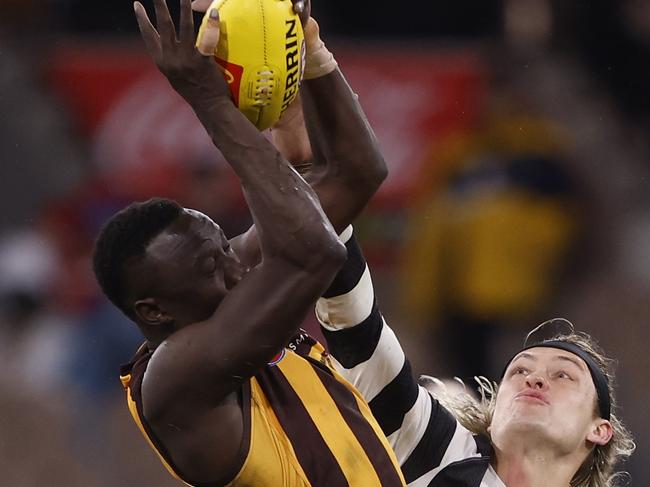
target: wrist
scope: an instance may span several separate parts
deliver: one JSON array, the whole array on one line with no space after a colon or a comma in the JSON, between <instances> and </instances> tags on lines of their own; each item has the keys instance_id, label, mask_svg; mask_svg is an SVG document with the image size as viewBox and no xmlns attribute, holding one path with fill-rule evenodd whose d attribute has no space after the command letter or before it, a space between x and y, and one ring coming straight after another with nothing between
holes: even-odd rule
<instances>
[{"instance_id":1,"label":"wrist","mask_svg":"<svg viewBox=\"0 0 650 487\"><path fill-rule=\"evenodd\" d=\"M192 107L197 107L202 104L214 101L232 100L232 94L230 89L221 70L211 57L203 57L197 64L186 69L181 70L178 72L171 72L166 74L169 82L177 93L183 97Z\"/></svg>"},{"instance_id":2,"label":"wrist","mask_svg":"<svg viewBox=\"0 0 650 487\"><path fill-rule=\"evenodd\" d=\"M306 51L305 62L304 79L306 80L318 78L326 75L334 71L338 65L332 54L326 47L319 34L319 27L316 21L310 17L304 27L305 43Z\"/></svg>"},{"instance_id":3,"label":"wrist","mask_svg":"<svg viewBox=\"0 0 650 487\"><path fill-rule=\"evenodd\" d=\"M222 94L218 94L208 91L193 91L180 92L181 95L192 108L193 110L199 117L204 114L209 114L215 111L222 111L230 106L234 107L235 106L230 96Z\"/></svg>"},{"instance_id":4,"label":"wrist","mask_svg":"<svg viewBox=\"0 0 650 487\"><path fill-rule=\"evenodd\" d=\"M194 86L185 86L176 90L194 110L195 112L204 111L210 111L214 108L221 108L228 105L235 106L230 89L222 90L217 88L213 85L209 86L192 85Z\"/></svg>"},{"instance_id":5,"label":"wrist","mask_svg":"<svg viewBox=\"0 0 650 487\"><path fill-rule=\"evenodd\" d=\"M306 23L303 28L305 42L306 52L307 55L313 54L313 53L318 47L317 43L322 43L322 40L320 38L320 29L318 24L314 18L310 17Z\"/></svg>"},{"instance_id":6,"label":"wrist","mask_svg":"<svg viewBox=\"0 0 650 487\"><path fill-rule=\"evenodd\" d=\"M227 115L230 111L238 111L231 98L221 94L215 95L214 93L206 94L200 94L193 93L183 96L191 107L199 119L206 127L209 133L222 121L231 116Z\"/></svg>"}]
</instances>

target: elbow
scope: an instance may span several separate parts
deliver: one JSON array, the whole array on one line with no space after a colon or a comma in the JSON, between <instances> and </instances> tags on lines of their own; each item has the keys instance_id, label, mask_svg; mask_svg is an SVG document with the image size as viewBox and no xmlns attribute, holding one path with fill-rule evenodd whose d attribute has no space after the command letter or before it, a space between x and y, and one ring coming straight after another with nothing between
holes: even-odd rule
<instances>
[{"instance_id":1,"label":"elbow","mask_svg":"<svg viewBox=\"0 0 650 487\"><path fill-rule=\"evenodd\" d=\"M376 146L361 153L353 151L349 154L355 154L356 162L349 161L345 164L349 167L355 167L359 169L355 173L356 184L376 190L378 189L388 176L388 168L385 159Z\"/></svg>"},{"instance_id":2,"label":"elbow","mask_svg":"<svg viewBox=\"0 0 650 487\"><path fill-rule=\"evenodd\" d=\"M373 164L370 178L373 184L375 184L377 190L387 178L389 173L387 165L383 157L381 155L377 157L377 161Z\"/></svg>"},{"instance_id":3,"label":"elbow","mask_svg":"<svg viewBox=\"0 0 650 487\"><path fill-rule=\"evenodd\" d=\"M321 279L332 279L347 260L347 250L345 246L332 230L327 237L318 244L317 250L310 252L311 258L306 262L305 269L311 273L319 275Z\"/></svg>"},{"instance_id":4,"label":"elbow","mask_svg":"<svg viewBox=\"0 0 650 487\"><path fill-rule=\"evenodd\" d=\"M378 189L388 176L388 169L387 165L374 134L371 135L367 144L357 148L350 148L349 154L357 158L359 162L352 165L361 168L360 174L364 175L369 184L374 184Z\"/></svg>"},{"instance_id":5,"label":"elbow","mask_svg":"<svg viewBox=\"0 0 650 487\"><path fill-rule=\"evenodd\" d=\"M338 236L337 236L332 229L331 234L328 236L327 243L322 246L322 250L320 253L320 260L319 267L331 268L336 272L344 264L347 259L347 249Z\"/></svg>"},{"instance_id":6,"label":"elbow","mask_svg":"<svg viewBox=\"0 0 650 487\"><path fill-rule=\"evenodd\" d=\"M328 259L337 272L342 265L346 262L347 258L347 249L345 245L337 235L329 249Z\"/></svg>"},{"instance_id":7,"label":"elbow","mask_svg":"<svg viewBox=\"0 0 650 487\"><path fill-rule=\"evenodd\" d=\"M341 156L336 158L334 162L330 162L329 174L339 179L357 190L372 194L377 191L387 178L389 174L388 167L381 153L377 150L368 151L364 153L351 149Z\"/></svg>"},{"instance_id":8,"label":"elbow","mask_svg":"<svg viewBox=\"0 0 650 487\"><path fill-rule=\"evenodd\" d=\"M275 257L288 261L296 268L310 275L326 276L333 271L332 278L347 259L347 250L331 225L324 217L324 215L319 215L318 217L305 221L300 230L287 237L284 244L279 246L278 251L268 256Z\"/></svg>"},{"instance_id":9,"label":"elbow","mask_svg":"<svg viewBox=\"0 0 650 487\"><path fill-rule=\"evenodd\" d=\"M388 169L384 160L380 155L372 161L369 161L365 166L367 170L359 172L355 178L350 183L360 195L364 193L368 199L377 192L388 176Z\"/></svg>"}]
</instances>

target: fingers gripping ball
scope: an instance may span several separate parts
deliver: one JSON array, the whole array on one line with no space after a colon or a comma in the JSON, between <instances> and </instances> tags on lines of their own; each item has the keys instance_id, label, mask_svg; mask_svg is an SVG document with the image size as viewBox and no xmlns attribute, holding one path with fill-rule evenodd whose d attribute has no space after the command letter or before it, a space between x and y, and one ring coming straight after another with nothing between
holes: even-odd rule
<instances>
[{"instance_id":1,"label":"fingers gripping ball","mask_svg":"<svg viewBox=\"0 0 650 487\"><path fill-rule=\"evenodd\" d=\"M216 61L222 68L236 105L259 130L264 130L275 124L297 95L303 74L305 50L303 29L299 17L294 13L292 0L215 0L205 14L198 34L197 45L200 49L209 43L209 38L214 35L215 24L219 26L220 34L214 54ZM215 22L213 9L218 9L219 21Z\"/></svg>"}]
</instances>

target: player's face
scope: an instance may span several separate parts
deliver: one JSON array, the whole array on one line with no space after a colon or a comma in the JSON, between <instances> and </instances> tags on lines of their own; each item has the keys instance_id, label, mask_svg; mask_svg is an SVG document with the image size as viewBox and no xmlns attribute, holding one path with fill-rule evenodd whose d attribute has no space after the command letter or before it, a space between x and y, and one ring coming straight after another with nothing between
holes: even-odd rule
<instances>
[{"instance_id":1,"label":"player's face","mask_svg":"<svg viewBox=\"0 0 650 487\"><path fill-rule=\"evenodd\" d=\"M511 362L499 387L494 414L490 428L493 443L498 448L505 449L510 442L519 442L523 437L544 446L550 444L560 452L569 453L584 447L585 443L598 420L596 413L596 391L589 371L584 361L572 353L552 348L537 347L522 352Z\"/></svg>"},{"instance_id":2,"label":"player's face","mask_svg":"<svg viewBox=\"0 0 650 487\"><path fill-rule=\"evenodd\" d=\"M177 328L209 318L230 289L236 285L243 275L243 268L220 227L208 217L200 212L186 209L168 228L151 242L147 249L147 262L152 270L154 296L162 309L173 318Z\"/></svg>"}]
</instances>

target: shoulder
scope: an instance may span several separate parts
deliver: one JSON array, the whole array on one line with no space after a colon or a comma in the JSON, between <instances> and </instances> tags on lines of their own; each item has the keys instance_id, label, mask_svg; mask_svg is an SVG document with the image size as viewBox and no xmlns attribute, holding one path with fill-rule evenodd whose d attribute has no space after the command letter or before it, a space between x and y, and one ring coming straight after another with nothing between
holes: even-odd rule
<instances>
[{"instance_id":1,"label":"shoulder","mask_svg":"<svg viewBox=\"0 0 650 487\"><path fill-rule=\"evenodd\" d=\"M209 400L203 400L177 384L169 388L161 383L168 382L151 372L162 372L156 361L152 361L143 376L142 389L142 411L141 418L144 429L155 448L174 472L185 481L197 485L207 483L221 485L227 483L220 480L230 480L241 466L242 442L245 430L243 404L251 399L243 396L250 393L246 387L241 387L214 404Z\"/></svg>"},{"instance_id":2,"label":"shoulder","mask_svg":"<svg viewBox=\"0 0 650 487\"><path fill-rule=\"evenodd\" d=\"M143 412L149 421L160 419L191 417L221 404L237 393L238 387L228 393L219 394L223 389L217 374L208 374L195 355L187 352L185 345L194 339L192 330L184 329L175 333L162 343L151 355L142 376L141 385ZM200 322L191 327L201 327ZM206 390L215 392L206 394Z\"/></svg>"}]
</instances>

